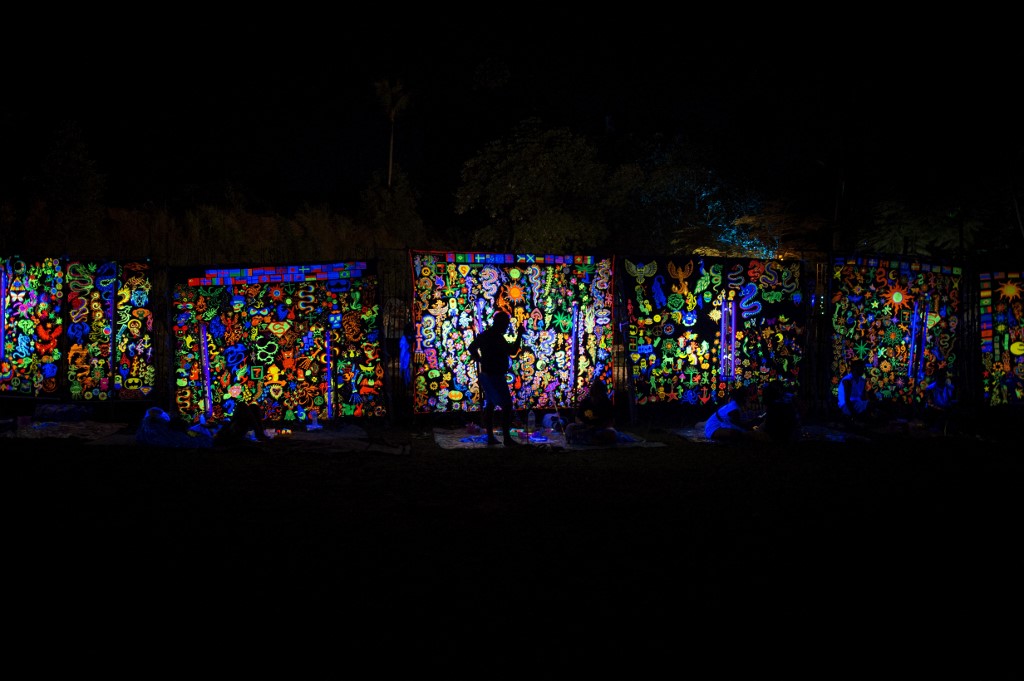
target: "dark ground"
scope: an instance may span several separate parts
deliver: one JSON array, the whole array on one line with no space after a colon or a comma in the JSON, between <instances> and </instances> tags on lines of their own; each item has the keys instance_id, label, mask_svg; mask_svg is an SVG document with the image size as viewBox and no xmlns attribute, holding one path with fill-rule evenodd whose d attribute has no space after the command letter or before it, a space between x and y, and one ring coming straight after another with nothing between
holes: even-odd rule
<instances>
[{"instance_id":1,"label":"dark ground","mask_svg":"<svg viewBox=\"0 0 1024 681\"><path fill-rule=\"evenodd\" d=\"M228 448L188 450L96 446L69 439L0 440L7 468L6 616L9 648L40 672L126 674L138 677L258 673L290 677L338 675L475 677L663 674L693 678L1020 678L1024 459L1011 422L985 438L894 435L867 443L811 442L749 450L688 442L653 424L641 425L641 436L670 443L666 448L577 451L442 450L423 426L366 425L372 449L349 451L283 439Z\"/></svg>"}]
</instances>

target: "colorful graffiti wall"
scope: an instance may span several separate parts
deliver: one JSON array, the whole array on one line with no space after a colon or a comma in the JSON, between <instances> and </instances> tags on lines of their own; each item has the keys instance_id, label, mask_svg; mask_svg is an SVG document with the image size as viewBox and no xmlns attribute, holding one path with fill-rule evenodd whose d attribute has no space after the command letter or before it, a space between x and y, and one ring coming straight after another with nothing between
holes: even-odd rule
<instances>
[{"instance_id":1,"label":"colorful graffiti wall","mask_svg":"<svg viewBox=\"0 0 1024 681\"><path fill-rule=\"evenodd\" d=\"M47 258L33 263L15 258L4 260L0 280L0 311L3 321L0 357L0 393L74 400L140 400L150 396L157 382L152 343L153 319L150 303L150 283L147 263L85 262Z\"/></svg>"},{"instance_id":2,"label":"colorful graffiti wall","mask_svg":"<svg viewBox=\"0 0 1024 681\"><path fill-rule=\"evenodd\" d=\"M348 262L314 265L207 270L205 274L175 284L173 298L176 386L176 410L186 422L195 423L203 416L219 419L231 415L237 402L258 403L264 418L274 422L300 422L344 417L383 416L386 412L384 397L384 370L380 355L379 306L375 263Z\"/></svg>"},{"instance_id":3,"label":"colorful graffiti wall","mask_svg":"<svg viewBox=\"0 0 1024 681\"><path fill-rule=\"evenodd\" d=\"M1009 404L1024 404L1024 298L1024 271L1006 271L984 272L979 274L980 329L982 381L985 405L995 406Z\"/></svg>"},{"instance_id":4,"label":"colorful graffiti wall","mask_svg":"<svg viewBox=\"0 0 1024 681\"><path fill-rule=\"evenodd\" d=\"M721 403L732 387L741 385L758 387L778 379L794 390L799 385L801 361L805 353L806 319L800 264L769 260L675 256L655 258L623 258L619 269L627 326L625 334L626 353L636 402L641 405L657 403L676 403L696 406Z\"/></svg>"},{"instance_id":5,"label":"colorful graffiti wall","mask_svg":"<svg viewBox=\"0 0 1024 681\"><path fill-rule=\"evenodd\" d=\"M852 257L833 259L831 284L832 340L831 392L834 398L838 393L838 384L853 358L862 358L867 365L868 387L879 399L910 406L921 404L931 376L938 367L946 367L951 377L959 370L957 333L961 318L961 292L962 272L959 267L886 259Z\"/></svg>"},{"instance_id":6,"label":"colorful graffiti wall","mask_svg":"<svg viewBox=\"0 0 1024 681\"><path fill-rule=\"evenodd\" d=\"M516 409L572 407L596 376L612 388L613 298L613 260L587 256L433 252L411 252L414 291L412 317L415 330L412 364L414 413L477 411L483 405L476 378L477 368L467 352L475 334L488 327L495 310L506 310L523 339L521 351L512 359L508 377Z\"/></svg>"}]
</instances>

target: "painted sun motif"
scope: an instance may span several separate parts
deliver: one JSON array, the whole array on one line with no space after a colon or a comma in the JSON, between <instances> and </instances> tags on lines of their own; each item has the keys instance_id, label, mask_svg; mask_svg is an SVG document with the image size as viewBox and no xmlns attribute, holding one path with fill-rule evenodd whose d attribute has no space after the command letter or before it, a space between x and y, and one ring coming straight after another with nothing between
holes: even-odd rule
<instances>
[{"instance_id":1,"label":"painted sun motif","mask_svg":"<svg viewBox=\"0 0 1024 681\"><path fill-rule=\"evenodd\" d=\"M1013 300L1021 297L1021 286L1015 281L1004 281L998 290L1000 297L1009 300Z\"/></svg>"},{"instance_id":2,"label":"painted sun motif","mask_svg":"<svg viewBox=\"0 0 1024 681\"><path fill-rule=\"evenodd\" d=\"M506 288L506 296L508 300L514 304L521 304L525 303L525 291L522 285L515 283L511 283Z\"/></svg>"},{"instance_id":3,"label":"painted sun motif","mask_svg":"<svg viewBox=\"0 0 1024 681\"><path fill-rule=\"evenodd\" d=\"M894 312L896 312L903 307L908 307L912 297L904 287L897 285L893 285L883 296L888 302Z\"/></svg>"}]
</instances>

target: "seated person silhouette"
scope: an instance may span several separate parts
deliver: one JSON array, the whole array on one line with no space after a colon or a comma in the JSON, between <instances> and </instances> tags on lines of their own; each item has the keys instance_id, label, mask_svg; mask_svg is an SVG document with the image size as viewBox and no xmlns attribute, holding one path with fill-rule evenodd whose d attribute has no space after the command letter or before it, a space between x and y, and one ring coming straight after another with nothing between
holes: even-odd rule
<instances>
[{"instance_id":1,"label":"seated person silhouette","mask_svg":"<svg viewBox=\"0 0 1024 681\"><path fill-rule=\"evenodd\" d=\"M756 428L763 420L763 414L752 415L747 412L748 405L751 395L750 389L745 386L738 386L731 391L727 402L714 411L705 423L705 437L712 440L721 441L733 441L747 439L756 439L763 436Z\"/></svg>"},{"instance_id":2,"label":"seated person silhouette","mask_svg":"<svg viewBox=\"0 0 1024 681\"><path fill-rule=\"evenodd\" d=\"M246 442L249 431L254 433L256 440L263 442L270 440L265 431L265 427L259 406L255 403L238 402L235 407L230 419L223 423L213 439L216 445L228 445Z\"/></svg>"},{"instance_id":3,"label":"seated person silhouette","mask_svg":"<svg viewBox=\"0 0 1024 681\"><path fill-rule=\"evenodd\" d=\"M930 423L933 429L940 430L945 435L949 432L950 424L954 417L957 409L957 403L955 387L953 382L949 376L946 367L939 367L934 373L931 381L925 389L926 420Z\"/></svg>"},{"instance_id":4,"label":"seated person silhouette","mask_svg":"<svg viewBox=\"0 0 1024 681\"><path fill-rule=\"evenodd\" d=\"M838 405L841 413L850 424L861 425L866 421L874 421L879 417L878 409L871 394L867 390L866 368L864 360L858 358L853 360L850 365L849 370L840 381L838 389Z\"/></svg>"},{"instance_id":5,"label":"seated person silhouette","mask_svg":"<svg viewBox=\"0 0 1024 681\"><path fill-rule=\"evenodd\" d=\"M609 397L607 386L599 377L591 383L588 393L579 404L575 412L574 421L565 426L565 436L567 444L614 445L619 438L614 427L614 407Z\"/></svg>"}]
</instances>

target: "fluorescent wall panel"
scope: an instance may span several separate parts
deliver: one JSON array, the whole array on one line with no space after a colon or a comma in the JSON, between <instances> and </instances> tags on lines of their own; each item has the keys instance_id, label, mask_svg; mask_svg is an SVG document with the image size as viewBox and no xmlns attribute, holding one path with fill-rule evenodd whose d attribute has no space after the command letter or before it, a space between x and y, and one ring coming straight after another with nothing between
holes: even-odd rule
<instances>
[{"instance_id":1,"label":"fluorescent wall panel","mask_svg":"<svg viewBox=\"0 0 1024 681\"><path fill-rule=\"evenodd\" d=\"M69 318L66 335L69 342L66 374L71 398L106 400L112 395L115 357L113 326L115 322L116 295L118 288L118 266L113 262L102 263L71 261L67 267L67 307Z\"/></svg>"},{"instance_id":2,"label":"fluorescent wall panel","mask_svg":"<svg viewBox=\"0 0 1024 681\"><path fill-rule=\"evenodd\" d=\"M34 397L59 397L61 359L63 355L62 338L64 327L62 304L65 288L65 274L60 258L47 258L33 262L15 258L2 260L2 274L0 278L0 294L3 330L0 348L0 394Z\"/></svg>"},{"instance_id":3,"label":"fluorescent wall panel","mask_svg":"<svg viewBox=\"0 0 1024 681\"><path fill-rule=\"evenodd\" d=\"M131 262L118 265L119 280L113 325L114 333L113 345L115 361L113 390L116 397L123 400L136 400L149 398L157 385L156 357L154 353L152 295L152 285L149 276L149 263Z\"/></svg>"},{"instance_id":4,"label":"fluorescent wall panel","mask_svg":"<svg viewBox=\"0 0 1024 681\"><path fill-rule=\"evenodd\" d=\"M477 333L488 327L495 311L506 310L523 336L522 350L512 359L508 379L515 409L570 407L577 403L594 377L600 377L612 390L613 296L613 259L579 255L551 255L437 252L411 251L415 340L412 355L413 407L415 413L478 411L482 406L475 363L469 359L468 347Z\"/></svg>"},{"instance_id":5,"label":"fluorescent wall panel","mask_svg":"<svg viewBox=\"0 0 1024 681\"><path fill-rule=\"evenodd\" d=\"M258 404L266 420L305 423L311 421L314 411L319 420L343 417L384 416L384 371L380 349L379 306L375 264L367 261L311 265L207 270L204 275L175 285L173 299L176 350L176 407L183 419L193 424L203 416L219 419L231 414L239 401Z\"/></svg>"},{"instance_id":6,"label":"fluorescent wall panel","mask_svg":"<svg viewBox=\"0 0 1024 681\"><path fill-rule=\"evenodd\" d=\"M793 389L800 384L802 360L805 353L806 316L802 286L802 268L799 262L786 263L770 260L679 256L646 258L624 256L618 266L625 306L625 348L636 404L674 403L697 406L722 403L733 386L759 387L772 380L781 380Z\"/></svg>"},{"instance_id":7,"label":"fluorescent wall panel","mask_svg":"<svg viewBox=\"0 0 1024 681\"><path fill-rule=\"evenodd\" d=\"M1024 404L1024 299L1024 272L1019 271L992 271L979 273L980 330L982 383L985 405Z\"/></svg>"},{"instance_id":8,"label":"fluorescent wall panel","mask_svg":"<svg viewBox=\"0 0 1024 681\"><path fill-rule=\"evenodd\" d=\"M839 382L854 358L864 359L868 373L868 387L879 399L909 406L921 404L931 376L938 367L945 367L953 377L959 368L957 335L961 319L960 295L962 271L960 267L901 260L855 257L833 259L831 284L832 342L831 391L833 399L837 399Z\"/></svg>"}]
</instances>

